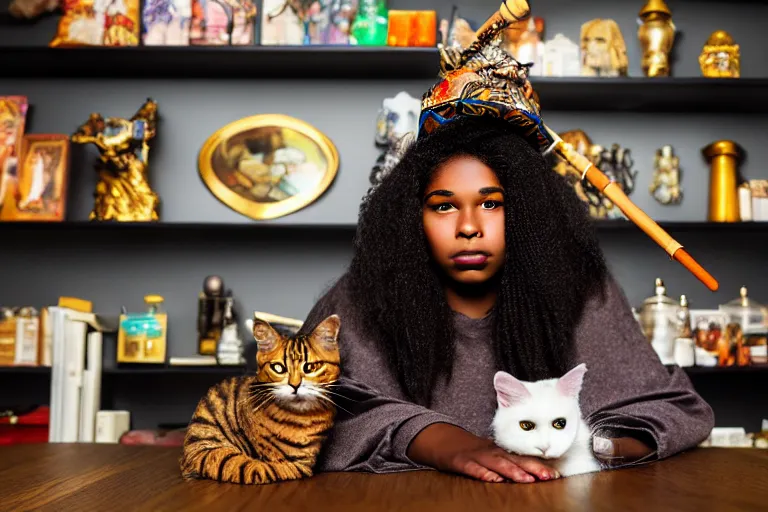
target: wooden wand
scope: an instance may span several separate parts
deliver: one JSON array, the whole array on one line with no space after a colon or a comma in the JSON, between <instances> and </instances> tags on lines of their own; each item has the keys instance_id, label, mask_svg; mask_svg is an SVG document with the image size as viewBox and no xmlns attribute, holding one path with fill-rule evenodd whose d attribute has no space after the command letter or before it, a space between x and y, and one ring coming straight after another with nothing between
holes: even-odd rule
<instances>
[{"instance_id":1,"label":"wooden wand","mask_svg":"<svg viewBox=\"0 0 768 512\"><path fill-rule=\"evenodd\" d=\"M679 262L709 289L715 292L719 287L717 280L689 255L685 249L641 209L630 200L620 187L592 164L589 159L577 152L572 145L563 141L557 133L543 125L554 141L552 145L545 153L553 151L580 172L583 180L585 179L593 185L616 206L636 225L667 252L671 258ZM490 17L476 33L478 39L486 31L498 31L499 27L527 19L530 15L530 9L526 0L504 0L499 10Z\"/></svg>"}]
</instances>

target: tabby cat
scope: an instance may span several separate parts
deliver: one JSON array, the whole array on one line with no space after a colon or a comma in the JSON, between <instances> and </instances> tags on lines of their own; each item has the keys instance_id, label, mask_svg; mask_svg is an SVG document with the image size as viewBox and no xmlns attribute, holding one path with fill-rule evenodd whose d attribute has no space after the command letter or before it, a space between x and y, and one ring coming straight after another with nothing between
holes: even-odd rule
<instances>
[{"instance_id":1,"label":"tabby cat","mask_svg":"<svg viewBox=\"0 0 768 512\"><path fill-rule=\"evenodd\" d=\"M311 476L321 446L334 422L336 407L329 396L335 393L330 389L340 376L340 360L337 340L340 324L339 316L332 315L321 322L310 335L289 337L280 334L266 322L254 318L253 335L258 345L256 375L231 378L212 387L200 401L194 413L185 437L180 464L184 479L203 478L242 484L264 484Z\"/></svg>"}]
</instances>

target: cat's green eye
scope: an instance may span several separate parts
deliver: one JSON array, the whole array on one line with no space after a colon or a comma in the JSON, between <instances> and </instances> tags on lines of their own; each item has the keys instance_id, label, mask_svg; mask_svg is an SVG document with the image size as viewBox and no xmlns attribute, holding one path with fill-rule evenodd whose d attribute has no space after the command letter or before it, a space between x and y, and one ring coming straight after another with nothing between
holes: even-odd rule
<instances>
[{"instance_id":1,"label":"cat's green eye","mask_svg":"<svg viewBox=\"0 0 768 512\"><path fill-rule=\"evenodd\" d=\"M320 364L318 363L308 363L310 362L303 364L303 371L305 374L312 373L316 371L320 368Z\"/></svg>"},{"instance_id":2,"label":"cat's green eye","mask_svg":"<svg viewBox=\"0 0 768 512\"><path fill-rule=\"evenodd\" d=\"M278 363L271 363L270 366L273 371L278 374L283 374L286 372L286 368L282 364Z\"/></svg>"},{"instance_id":3,"label":"cat's green eye","mask_svg":"<svg viewBox=\"0 0 768 512\"><path fill-rule=\"evenodd\" d=\"M552 422L552 426L556 429L560 430L565 428L566 424L566 419L562 418L558 418Z\"/></svg>"},{"instance_id":4,"label":"cat's green eye","mask_svg":"<svg viewBox=\"0 0 768 512\"><path fill-rule=\"evenodd\" d=\"M528 421L521 421L520 424L519 424L522 430L527 431L533 430L535 427L535 423Z\"/></svg>"}]
</instances>

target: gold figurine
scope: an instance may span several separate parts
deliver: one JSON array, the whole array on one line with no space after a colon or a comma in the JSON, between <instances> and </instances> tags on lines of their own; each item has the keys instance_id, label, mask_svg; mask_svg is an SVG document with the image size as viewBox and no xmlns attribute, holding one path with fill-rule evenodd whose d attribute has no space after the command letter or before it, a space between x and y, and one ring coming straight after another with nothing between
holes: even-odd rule
<instances>
[{"instance_id":1,"label":"gold figurine","mask_svg":"<svg viewBox=\"0 0 768 512\"><path fill-rule=\"evenodd\" d=\"M580 41L581 47L581 76L605 76L610 77L627 76L628 70L628 61L626 45L618 24L613 19L594 19L584 23L581 27Z\"/></svg>"},{"instance_id":2,"label":"gold figurine","mask_svg":"<svg viewBox=\"0 0 768 512\"><path fill-rule=\"evenodd\" d=\"M644 74L649 77L666 76L670 75L669 54L674 43L676 28L671 18L671 12L663 0L649 0L639 12L641 23L638 30L638 38L643 50L643 54L641 66Z\"/></svg>"},{"instance_id":3,"label":"gold figurine","mask_svg":"<svg viewBox=\"0 0 768 512\"><path fill-rule=\"evenodd\" d=\"M710 176L709 201L708 220L712 222L740 222L740 207L738 197L738 189L739 179L738 167L744 156L744 151L736 142L728 140L722 140L711 143L702 149L702 153L707 160L711 167Z\"/></svg>"},{"instance_id":4,"label":"gold figurine","mask_svg":"<svg viewBox=\"0 0 768 512\"><path fill-rule=\"evenodd\" d=\"M739 45L734 43L733 38L725 30L719 30L712 33L703 48L699 58L699 62L703 77L720 78L740 78L740 50Z\"/></svg>"},{"instance_id":5,"label":"gold figurine","mask_svg":"<svg viewBox=\"0 0 768 512\"><path fill-rule=\"evenodd\" d=\"M657 150L654 160L654 172L652 182L650 186L650 192L659 203L666 205L675 204L679 204L682 199L682 194L680 182L679 157L675 155L672 146L666 145Z\"/></svg>"},{"instance_id":6,"label":"gold figurine","mask_svg":"<svg viewBox=\"0 0 768 512\"><path fill-rule=\"evenodd\" d=\"M99 181L96 187L94 208L90 215L89 220L130 222L145 221L158 221L159 198L149 185L147 173L149 143L156 135L157 113L157 103L148 99L130 119L108 117L104 119L99 113L92 113L89 118L71 137L72 142L83 144L92 143L99 149L100 156L97 166Z\"/></svg>"}]
</instances>

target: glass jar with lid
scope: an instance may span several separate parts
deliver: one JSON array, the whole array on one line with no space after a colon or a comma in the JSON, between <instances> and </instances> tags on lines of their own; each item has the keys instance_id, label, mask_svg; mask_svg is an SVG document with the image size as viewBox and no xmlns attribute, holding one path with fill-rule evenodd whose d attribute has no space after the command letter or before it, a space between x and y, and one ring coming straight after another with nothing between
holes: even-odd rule
<instances>
[{"instance_id":1,"label":"glass jar with lid","mask_svg":"<svg viewBox=\"0 0 768 512\"><path fill-rule=\"evenodd\" d=\"M740 290L740 296L719 307L719 310L727 315L729 327L727 331L732 333L733 340L729 340L732 346L739 345L736 350L742 346L749 354L748 358L755 364L768 364L768 345L766 341L768 337L768 320L765 306L750 298L746 286L742 286Z\"/></svg>"},{"instance_id":2,"label":"glass jar with lid","mask_svg":"<svg viewBox=\"0 0 768 512\"><path fill-rule=\"evenodd\" d=\"M666 295L666 288L661 278L656 278L655 285L655 295L644 300L640 310L640 323L644 334L656 352L663 364L668 365L675 364L674 353L676 340L680 334L680 323L678 317L680 306L676 301Z\"/></svg>"}]
</instances>

